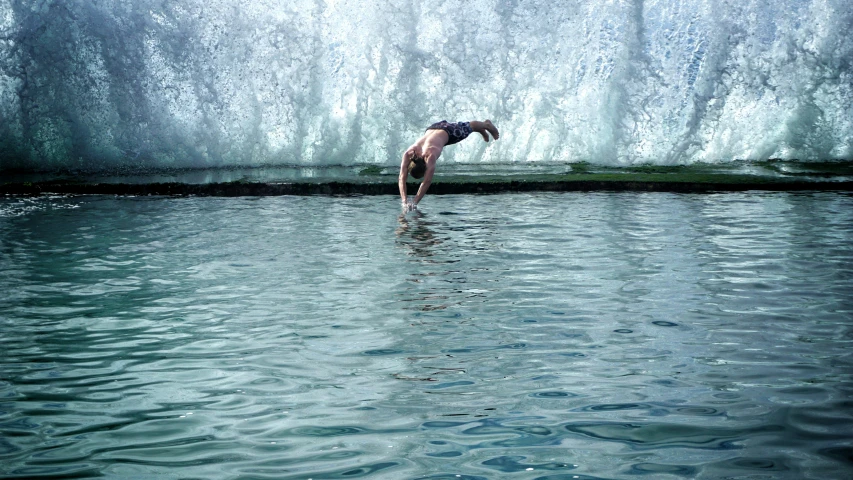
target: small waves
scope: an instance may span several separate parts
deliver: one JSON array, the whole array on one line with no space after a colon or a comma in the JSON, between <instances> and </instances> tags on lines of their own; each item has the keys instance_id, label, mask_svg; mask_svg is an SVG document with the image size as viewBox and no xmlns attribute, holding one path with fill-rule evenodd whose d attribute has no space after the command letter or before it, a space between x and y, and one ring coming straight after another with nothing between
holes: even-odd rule
<instances>
[{"instance_id":1,"label":"small waves","mask_svg":"<svg viewBox=\"0 0 853 480\"><path fill-rule=\"evenodd\" d=\"M420 212L399 216L397 201L381 197L171 198L55 198L0 222L0 372L0 477L172 475L213 478L544 478L714 478L767 475L782 478L831 478L849 465L850 418L845 385L849 362L851 284L851 197L837 194L765 194L695 195L598 193L431 197Z\"/></svg>"}]
</instances>

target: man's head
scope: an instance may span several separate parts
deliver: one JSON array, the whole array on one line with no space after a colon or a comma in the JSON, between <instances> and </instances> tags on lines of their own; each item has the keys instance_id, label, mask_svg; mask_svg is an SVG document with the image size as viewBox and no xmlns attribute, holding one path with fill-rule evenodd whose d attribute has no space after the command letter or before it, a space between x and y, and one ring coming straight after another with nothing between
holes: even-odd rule
<instances>
[{"instance_id":1,"label":"man's head","mask_svg":"<svg viewBox=\"0 0 853 480\"><path fill-rule=\"evenodd\" d=\"M424 158L418 156L414 156L411 161L409 165L409 173L413 178L419 179L423 177L425 173L426 169L426 164Z\"/></svg>"}]
</instances>

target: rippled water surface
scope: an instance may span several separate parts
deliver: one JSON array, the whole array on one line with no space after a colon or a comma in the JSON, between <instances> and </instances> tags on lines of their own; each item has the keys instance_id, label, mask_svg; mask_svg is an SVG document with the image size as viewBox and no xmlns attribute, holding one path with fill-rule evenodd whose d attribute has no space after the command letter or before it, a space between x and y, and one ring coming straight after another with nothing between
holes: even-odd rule
<instances>
[{"instance_id":1,"label":"rippled water surface","mask_svg":"<svg viewBox=\"0 0 853 480\"><path fill-rule=\"evenodd\" d=\"M393 197L159 198L68 197L0 199L0 472L4 478L70 477L161 478L591 479L775 478L846 479L853 473L853 197L841 194L756 193L711 195L605 193L427 197L421 211L402 216Z\"/></svg>"}]
</instances>

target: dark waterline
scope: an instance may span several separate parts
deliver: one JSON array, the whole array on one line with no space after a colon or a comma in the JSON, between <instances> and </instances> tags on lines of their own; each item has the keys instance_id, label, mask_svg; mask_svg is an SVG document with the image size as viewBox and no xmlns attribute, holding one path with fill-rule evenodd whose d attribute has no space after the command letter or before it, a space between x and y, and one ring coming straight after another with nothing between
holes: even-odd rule
<instances>
[{"instance_id":1,"label":"dark waterline","mask_svg":"<svg viewBox=\"0 0 853 480\"><path fill-rule=\"evenodd\" d=\"M491 196L431 196L418 212L400 217L397 202L385 197L164 198L30 197L0 199L0 360L0 474L5 478L109 477L244 478L707 478L845 479L853 467L850 342L853 337L853 197L841 193L744 193L720 195L680 195L661 193L525 194Z\"/></svg>"},{"instance_id":2,"label":"dark waterline","mask_svg":"<svg viewBox=\"0 0 853 480\"><path fill-rule=\"evenodd\" d=\"M540 165L463 165L443 164L430 189L431 195L446 194L524 192L569 192L620 191L685 193L761 191L823 191L846 192L853 190L853 161L805 162L775 160L767 162L737 162L683 166L641 165L617 168L583 163ZM317 195L398 195L397 168L362 165L358 166L236 168L225 169L163 170L88 173L77 172L7 173L0 184L0 194L25 195L59 194L161 195L236 196ZM417 188L416 182L409 182L410 191Z\"/></svg>"}]
</instances>

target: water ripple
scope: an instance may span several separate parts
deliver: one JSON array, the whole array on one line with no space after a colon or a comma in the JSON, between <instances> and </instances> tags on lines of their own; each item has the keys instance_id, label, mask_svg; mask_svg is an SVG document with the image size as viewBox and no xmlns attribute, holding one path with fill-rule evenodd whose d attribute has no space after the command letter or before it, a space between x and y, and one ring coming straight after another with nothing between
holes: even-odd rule
<instances>
[{"instance_id":1,"label":"water ripple","mask_svg":"<svg viewBox=\"0 0 853 480\"><path fill-rule=\"evenodd\" d=\"M0 477L140 477L160 475L194 478L545 478L716 478L763 475L778 478L833 478L852 466L849 380L850 306L853 302L853 199L839 194L743 194L723 195L617 194L546 194L481 197L437 196L419 213L400 217L396 203L377 198L125 199L102 197L39 199L30 209L15 199L0 199L9 214L0 220L0 372Z\"/></svg>"}]
</instances>

